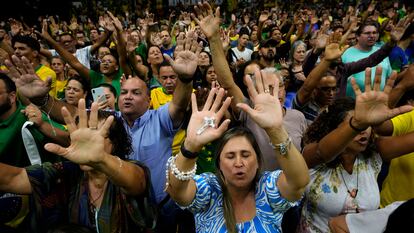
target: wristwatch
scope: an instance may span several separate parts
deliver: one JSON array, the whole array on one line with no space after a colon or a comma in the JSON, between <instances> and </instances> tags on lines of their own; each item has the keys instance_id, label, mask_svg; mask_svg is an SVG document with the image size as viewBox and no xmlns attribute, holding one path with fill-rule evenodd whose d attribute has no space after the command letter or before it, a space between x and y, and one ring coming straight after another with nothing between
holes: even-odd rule
<instances>
[{"instance_id":1,"label":"wristwatch","mask_svg":"<svg viewBox=\"0 0 414 233\"><path fill-rule=\"evenodd\" d=\"M284 154L285 156L290 148L291 142L292 142L290 137L288 137L286 141L278 144L274 144L271 142L269 142L269 144L273 149L278 150L280 154L284 156Z\"/></svg>"}]
</instances>

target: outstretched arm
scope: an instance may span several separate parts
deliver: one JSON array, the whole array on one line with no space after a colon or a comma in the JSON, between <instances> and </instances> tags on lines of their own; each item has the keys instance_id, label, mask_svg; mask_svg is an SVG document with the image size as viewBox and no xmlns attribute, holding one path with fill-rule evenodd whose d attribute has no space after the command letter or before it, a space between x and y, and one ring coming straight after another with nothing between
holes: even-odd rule
<instances>
[{"instance_id":1,"label":"outstretched arm","mask_svg":"<svg viewBox=\"0 0 414 233\"><path fill-rule=\"evenodd\" d=\"M414 152L414 144L412 143L414 139L414 132L399 136L385 137L380 137L376 139L376 144L379 152L381 156L384 160L389 161L393 159L394 158Z\"/></svg>"},{"instance_id":2,"label":"outstretched arm","mask_svg":"<svg viewBox=\"0 0 414 233\"><path fill-rule=\"evenodd\" d=\"M68 104L62 101L55 99L51 96L48 93L50 89L50 79L49 83L42 81L36 74L34 70L33 66L27 58L23 57L20 59L16 56L12 55L13 63L6 59L6 64L9 70L8 76L15 82L16 86L19 90L19 94L29 99L32 103L36 105L43 110L51 115L53 119L60 123L64 122L63 118L61 114L60 110L64 105L72 115L76 114L76 107Z\"/></svg>"},{"instance_id":3,"label":"outstretched arm","mask_svg":"<svg viewBox=\"0 0 414 233\"><path fill-rule=\"evenodd\" d=\"M282 107L278 98L279 88L279 79L277 74L273 72L265 72L255 71L256 83L256 88L250 77L246 78L250 98L254 105L254 109L244 103L238 104L238 107L249 115L253 121L266 131L274 148L276 159L283 171L277 182L278 187L282 196L290 201L295 201L301 198L305 188L309 181L309 176L308 169L302 155L292 143L283 125L283 112ZM285 144L284 149L276 145ZM268 81L273 80L273 82Z\"/></svg>"},{"instance_id":4,"label":"outstretched arm","mask_svg":"<svg viewBox=\"0 0 414 233\"><path fill-rule=\"evenodd\" d=\"M205 117L211 117L215 123L219 124L230 103L231 100L228 96L220 108L224 94L224 89L212 88L203 109L199 112L195 94L192 94L192 115L187 130L187 136L183 145L186 150L195 155L195 157L185 157L180 150L178 154L175 158L171 159L175 166L181 171L189 171L195 168L197 157L197 153L200 152L204 145L217 139L225 132L231 120L225 120L220 126L216 125L212 127L208 127L200 134L197 132L203 124ZM179 180L170 170L172 164L168 166L169 177L166 188L172 199L182 206L187 206L192 202L195 197L196 191L196 185L193 179L183 180Z\"/></svg>"},{"instance_id":5,"label":"outstretched arm","mask_svg":"<svg viewBox=\"0 0 414 233\"><path fill-rule=\"evenodd\" d=\"M120 186L125 193L129 195L137 195L143 193L146 187L146 182L144 170L134 164L122 160L118 157L111 154L106 148L108 134L115 116L108 117L103 123L98 121L98 105L95 101L91 107L91 112L88 118L85 106L85 100L81 99L78 105L78 109L79 123L76 125L73 117L66 108L62 108L62 114L64 118L70 134L71 142L70 146L66 148L56 144L49 143L45 145L45 149L62 157L80 165L85 165L90 166L99 171L107 175L110 180L117 186Z\"/></svg>"},{"instance_id":6,"label":"outstretched arm","mask_svg":"<svg viewBox=\"0 0 414 233\"><path fill-rule=\"evenodd\" d=\"M192 90L192 82L193 76L196 70L198 61L198 56L201 50L201 45L198 44L196 36L193 31L187 33L186 37L184 39L182 35L177 38L177 46L175 50L176 58L174 60L164 53L164 57L169 61L172 66L173 70L177 73L178 77L176 87L174 91L173 98L169 106L168 110L174 126L175 128L179 127L182 123L188 108L190 102Z\"/></svg>"},{"instance_id":7,"label":"outstretched arm","mask_svg":"<svg viewBox=\"0 0 414 233\"><path fill-rule=\"evenodd\" d=\"M12 166L2 163L0 163L0 190L3 192L7 192L19 194L31 194L32 190L31 186L26 170L23 168ZM14 155L9 155L12 156Z\"/></svg>"},{"instance_id":8,"label":"outstretched arm","mask_svg":"<svg viewBox=\"0 0 414 233\"><path fill-rule=\"evenodd\" d=\"M235 113L239 113L240 110L235 105L244 101L244 96L242 92L239 87L235 83L224 53L222 45L222 41L220 39L219 29L220 21L220 10L221 9L217 8L214 15L211 6L207 4L203 4L195 7L197 14L199 18L193 17L195 21L199 24L201 29L208 39L210 47L214 69L218 75L217 77L220 84L228 93L229 96L233 97L231 105L232 109Z\"/></svg>"},{"instance_id":9,"label":"outstretched arm","mask_svg":"<svg viewBox=\"0 0 414 233\"><path fill-rule=\"evenodd\" d=\"M130 68L127 63L126 41L123 35L123 31L122 24L118 18L114 16L113 15L112 13L108 11L108 14L112 20L112 22L115 27L116 33L116 46L119 57L119 64L123 71L126 76L131 75L132 75L132 72Z\"/></svg>"},{"instance_id":10,"label":"outstretched arm","mask_svg":"<svg viewBox=\"0 0 414 233\"><path fill-rule=\"evenodd\" d=\"M313 69L309 75L305 80L304 83L298 91L297 94L297 98L298 102L302 105L306 103L310 100L312 93L319 83L321 79L325 76L328 69L331 63L338 59L347 48L347 46L342 48L336 43L332 43L325 47L325 56L319 64Z\"/></svg>"},{"instance_id":11,"label":"outstretched arm","mask_svg":"<svg viewBox=\"0 0 414 233\"><path fill-rule=\"evenodd\" d=\"M383 92L380 90L380 86L382 70L381 67L376 67L375 79L373 88L371 88L371 76L370 78L371 69L367 68L365 72L365 91L363 94L353 78L351 81L352 86L356 94L356 103L354 113L352 118L346 118L347 123L340 124L338 128L332 131L318 142L312 143L308 145L304 148L303 155L307 163L310 168L314 167L320 164L329 162L336 158L346 147L351 140L359 133L365 130L372 125L376 125L387 120L388 120L397 115L410 111L413 107L409 106L403 106L398 108L390 109L388 106L388 96L394 83L396 76L394 75L389 78Z\"/></svg>"},{"instance_id":12,"label":"outstretched arm","mask_svg":"<svg viewBox=\"0 0 414 233\"><path fill-rule=\"evenodd\" d=\"M71 67L77 71L80 75L88 80L90 80L89 71L89 69L80 63L78 59L68 51L64 48L50 36L47 30L48 25L46 21L43 22L42 34L38 34L45 40L55 49L64 60L68 62Z\"/></svg>"}]
</instances>

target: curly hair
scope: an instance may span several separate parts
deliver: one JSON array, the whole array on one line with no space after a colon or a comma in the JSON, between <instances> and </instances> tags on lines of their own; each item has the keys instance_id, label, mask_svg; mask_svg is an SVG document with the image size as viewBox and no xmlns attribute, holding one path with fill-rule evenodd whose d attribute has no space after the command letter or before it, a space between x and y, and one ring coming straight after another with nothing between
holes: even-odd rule
<instances>
[{"instance_id":1,"label":"curly hair","mask_svg":"<svg viewBox=\"0 0 414 233\"><path fill-rule=\"evenodd\" d=\"M345 97L343 98L339 98L315 119L315 120L308 128L304 136L303 141L306 145L313 142L318 142L329 133L338 127L339 124L344 121L349 111L354 110L355 104L355 100L349 97Z\"/></svg>"},{"instance_id":2,"label":"curly hair","mask_svg":"<svg viewBox=\"0 0 414 233\"><path fill-rule=\"evenodd\" d=\"M349 112L355 109L355 100L349 97L342 97L344 98L339 98L315 119L315 120L308 128L303 138L303 141L305 145L312 143L318 142L327 135L338 127L346 118ZM375 148L375 143L373 143L374 138L374 134L371 134L370 139L368 146L363 153L365 155L368 157L374 154ZM340 163L339 157L335 157L337 158L327 164L330 167L336 167Z\"/></svg>"}]
</instances>

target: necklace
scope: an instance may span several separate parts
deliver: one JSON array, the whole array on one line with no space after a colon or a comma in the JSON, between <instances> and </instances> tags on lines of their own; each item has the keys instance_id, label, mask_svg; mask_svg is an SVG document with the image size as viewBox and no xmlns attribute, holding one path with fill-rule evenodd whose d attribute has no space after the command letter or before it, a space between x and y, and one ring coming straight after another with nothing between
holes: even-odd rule
<instances>
[{"instance_id":1,"label":"necklace","mask_svg":"<svg viewBox=\"0 0 414 233\"><path fill-rule=\"evenodd\" d=\"M90 203L94 208L95 210L96 208L96 201L100 199L101 198L103 194L106 189L107 180L106 180L99 195L94 199L93 199L91 194L91 190L89 188L88 194L90 202Z\"/></svg>"},{"instance_id":2,"label":"necklace","mask_svg":"<svg viewBox=\"0 0 414 233\"><path fill-rule=\"evenodd\" d=\"M345 209L352 209L358 213L359 213L359 208L356 199L358 192L359 178L358 180L359 174L358 163L358 159L357 157L356 162L357 166L356 167L357 181L356 188L355 188L351 190L349 189L347 184L343 176L343 172L341 169L340 174L342 179L344 183L350 198L351 198L351 200L347 200L349 199L347 196L346 200L346 204L348 208ZM345 170L342 164L341 165L344 170Z\"/></svg>"}]
</instances>

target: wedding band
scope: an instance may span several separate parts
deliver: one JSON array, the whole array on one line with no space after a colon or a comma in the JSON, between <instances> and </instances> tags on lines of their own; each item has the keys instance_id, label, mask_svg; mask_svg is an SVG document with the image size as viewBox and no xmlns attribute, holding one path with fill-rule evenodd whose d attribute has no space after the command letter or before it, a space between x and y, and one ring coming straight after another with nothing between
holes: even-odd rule
<instances>
[{"instance_id":1,"label":"wedding band","mask_svg":"<svg viewBox=\"0 0 414 233\"><path fill-rule=\"evenodd\" d=\"M269 89L265 89L264 92L265 93L270 93L270 90Z\"/></svg>"},{"instance_id":2,"label":"wedding band","mask_svg":"<svg viewBox=\"0 0 414 233\"><path fill-rule=\"evenodd\" d=\"M88 127L92 130L97 130L97 127Z\"/></svg>"}]
</instances>

